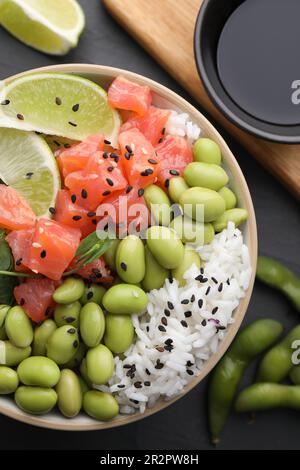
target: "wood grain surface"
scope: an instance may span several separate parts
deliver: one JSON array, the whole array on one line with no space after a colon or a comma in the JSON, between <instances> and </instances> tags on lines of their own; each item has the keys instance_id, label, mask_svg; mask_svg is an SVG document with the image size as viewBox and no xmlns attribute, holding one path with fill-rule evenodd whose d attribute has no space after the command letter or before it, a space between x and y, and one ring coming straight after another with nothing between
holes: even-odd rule
<instances>
[{"instance_id":1,"label":"wood grain surface","mask_svg":"<svg viewBox=\"0 0 300 470\"><path fill-rule=\"evenodd\" d=\"M194 28L198 12L203 0L101 0L113 16L151 55L221 124L269 171L279 179L296 197L300 198L300 145L287 145L272 143L252 136L239 129L228 121L215 107L208 96L198 75L194 58L193 47L193 40Z\"/></svg>"}]
</instances>

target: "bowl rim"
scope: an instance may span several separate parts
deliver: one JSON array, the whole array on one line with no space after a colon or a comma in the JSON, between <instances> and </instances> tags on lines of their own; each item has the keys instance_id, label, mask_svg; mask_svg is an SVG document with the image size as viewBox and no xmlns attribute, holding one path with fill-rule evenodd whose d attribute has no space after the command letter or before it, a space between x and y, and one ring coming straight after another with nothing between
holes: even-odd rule
<instances>
[{"instance_id":1,"label":"bowl rim","mask_svg":"<svg viewBox=\"0 0 300 470\"><path fill-rule=\"evenodd\" d=\"M143 85L148 85L152 90L173 103L177 107L190 115L193 121L196 119L202 129L220 145L224 161L229 165L232 179L236 182L243 198L245 207L249 214L247 225L248 238L247 242L252 268L252 273L250 282L244 298L242 298L235 312L235 322L229 327L226 335L216 351L206 362L201 372L188 383L181 394L168 401L160 399L153 408L147 408L143 414L139 412L131 415L120 415L109 422L103 422L91 420L85 423L60 416L57 420L55 415L40 416L36 416L25 413L14 405L6 405L5 400L0 400L0 413L21 422L50 429L74 431L96 430L113 428L138 421L154 414L164 409L184 396L204 379L221 358L228 348L237 333L246 313L253 289L255 277L257 258L257 231L256 220L251 196L244 176L235 158L223 138L211 123L195 108L183 98L163 85L153 80L133 72L113 67L90 64L61 64L32 69L9 77L2 82L4 83L28 74L49 72L70 73L114 78L120 74Z\"/></svg>"},{"instance_id":2,"label":"bowl rim","mask_svg":"<svg viewBox=\"0 0 300 470\"><path fill-rule=\"evenodd\" d=\"M285 144L300 144L300 134L297 136L281 134L279 129L294 126L279 125L273 124L274 130L273 132L259 128L259 123L264 122L254 116L250 116L257 122L257 126L252 125L240 117L230 109L220 97L212 83L207 72L201 46L201 40L203 33L203 27L206 21L207 11L212 0L204 0L201 6L196 20L194 32L194 55L198 74L208 94L220 112L232 123L242 130L245 131L254 136L273 142ZM238 104L234 103L234 102L229 95L227 95L230 101L238 107ZM274 131L278 128L278 132Z\"/></svg>"}]
</instances>

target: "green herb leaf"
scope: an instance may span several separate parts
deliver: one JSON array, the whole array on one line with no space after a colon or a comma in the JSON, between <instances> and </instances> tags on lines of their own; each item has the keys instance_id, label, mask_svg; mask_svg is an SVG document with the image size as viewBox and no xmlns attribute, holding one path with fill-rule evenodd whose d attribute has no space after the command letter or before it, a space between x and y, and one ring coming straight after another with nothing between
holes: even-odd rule
<instances>
[{"instance_id":1,"label":"green herb leaf","mask_svg":"<svg viewBox=\"0 0 300 470\"><path fill-rule=\"evenodd\" d=\"M17 278L12 277L5 275L0 275L0 304L5 304L12 305L14 302L14 298L13 291L18 282ZM7 271L9 275L13 265L13 259L11 251L8 244L5 239L5 233L2 229L0 232L0 271Z\"/></svg>"}]
</instances>

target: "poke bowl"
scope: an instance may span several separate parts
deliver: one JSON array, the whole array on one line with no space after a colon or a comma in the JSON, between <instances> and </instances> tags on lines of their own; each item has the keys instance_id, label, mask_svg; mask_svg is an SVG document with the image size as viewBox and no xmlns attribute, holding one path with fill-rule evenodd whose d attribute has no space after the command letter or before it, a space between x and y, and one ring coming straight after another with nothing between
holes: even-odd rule
<instances>
[{"instance_id":1,"label":"poke bowl","mask_svg":"<svg viewBox=\"0 0 300 470\"><path fill-rule=\"evenodd\" d=\"M247 184L235 158L219 133L203 115L185 100L167 88L145 77L123 70L99 65L69 64L35 69L4 80L0 100L5 112L0 118L4 141L18 132L22 141L24 160L35 152L24 151L29 139L36 152L51 153L56 166L51 168L61 181L55 188L55 197L46 214L36 217L26 200L28 189L35 177L34 165L23 177L22 183L6 180L0 165L0 213L0 225L13 261L16 277L12 301L6 309L0 305L0 413L31 425L63 430L97 430L128 424L153 414L173 403L201 382L222 357L238 331L247 309L253 289L257 256L257 238L255 214ZM51 106L60 112L66 101L64 83L59 93L40 99L38 82L29 103L14 89L32 81L32 77L47 84L53 80L84 79L73 92L68 125L76 134L78 122L86 121L93 130L93 115L80 115L82 86L93 87L98 85L108 92L108 105L106 94L101 90L101 99L114 122L112 133L100 132L74 138L72 133L45 132L45 125L32 124L37 115L32 110L34 106ZM118 216L111 216L105 204L120 209L122 196L126 203L126 223ZM21 210L15 224L10 212L6 213L10 197ZM10 375L10 385L1 384L1 370ZM131 214L130 208L138 202L144 210ZM9 347L23 350L17 360ZM33 301L44 297L46 291L49 295L46 303ZM47 196L41 186L37 198ZM0 283L7 278L0 268ZM117 232L113 238L109 221ZM194 209L199 202L201 217ZM60 117L58 113L55 125L60 126ZM45 393L46 406L40 393ZM69 354L69 342L74 351ZM38 283L43 291L35 290Z\"/></svg>"}]
</instances>

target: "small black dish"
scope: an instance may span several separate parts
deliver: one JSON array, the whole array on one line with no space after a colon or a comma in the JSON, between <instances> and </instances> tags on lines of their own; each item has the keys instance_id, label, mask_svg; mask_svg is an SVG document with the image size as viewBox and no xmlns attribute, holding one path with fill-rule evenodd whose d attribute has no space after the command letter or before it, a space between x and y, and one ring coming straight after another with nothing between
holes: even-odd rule
<instances>
[{"instance_id":1,"label":"small black dish","mask_svg":"<svg viewBox=\"0 0 300 470\"><path fill-rule=\"evenodd\" d=\"M300 143L300 76L299 55L300 33L299 23L300 13L300 0L204 0L197 19L194 40L194 48L198 72L211 99L226 117L240 128L256 136L276 142L293 144Z\"/></svg>"}]
</instances>

